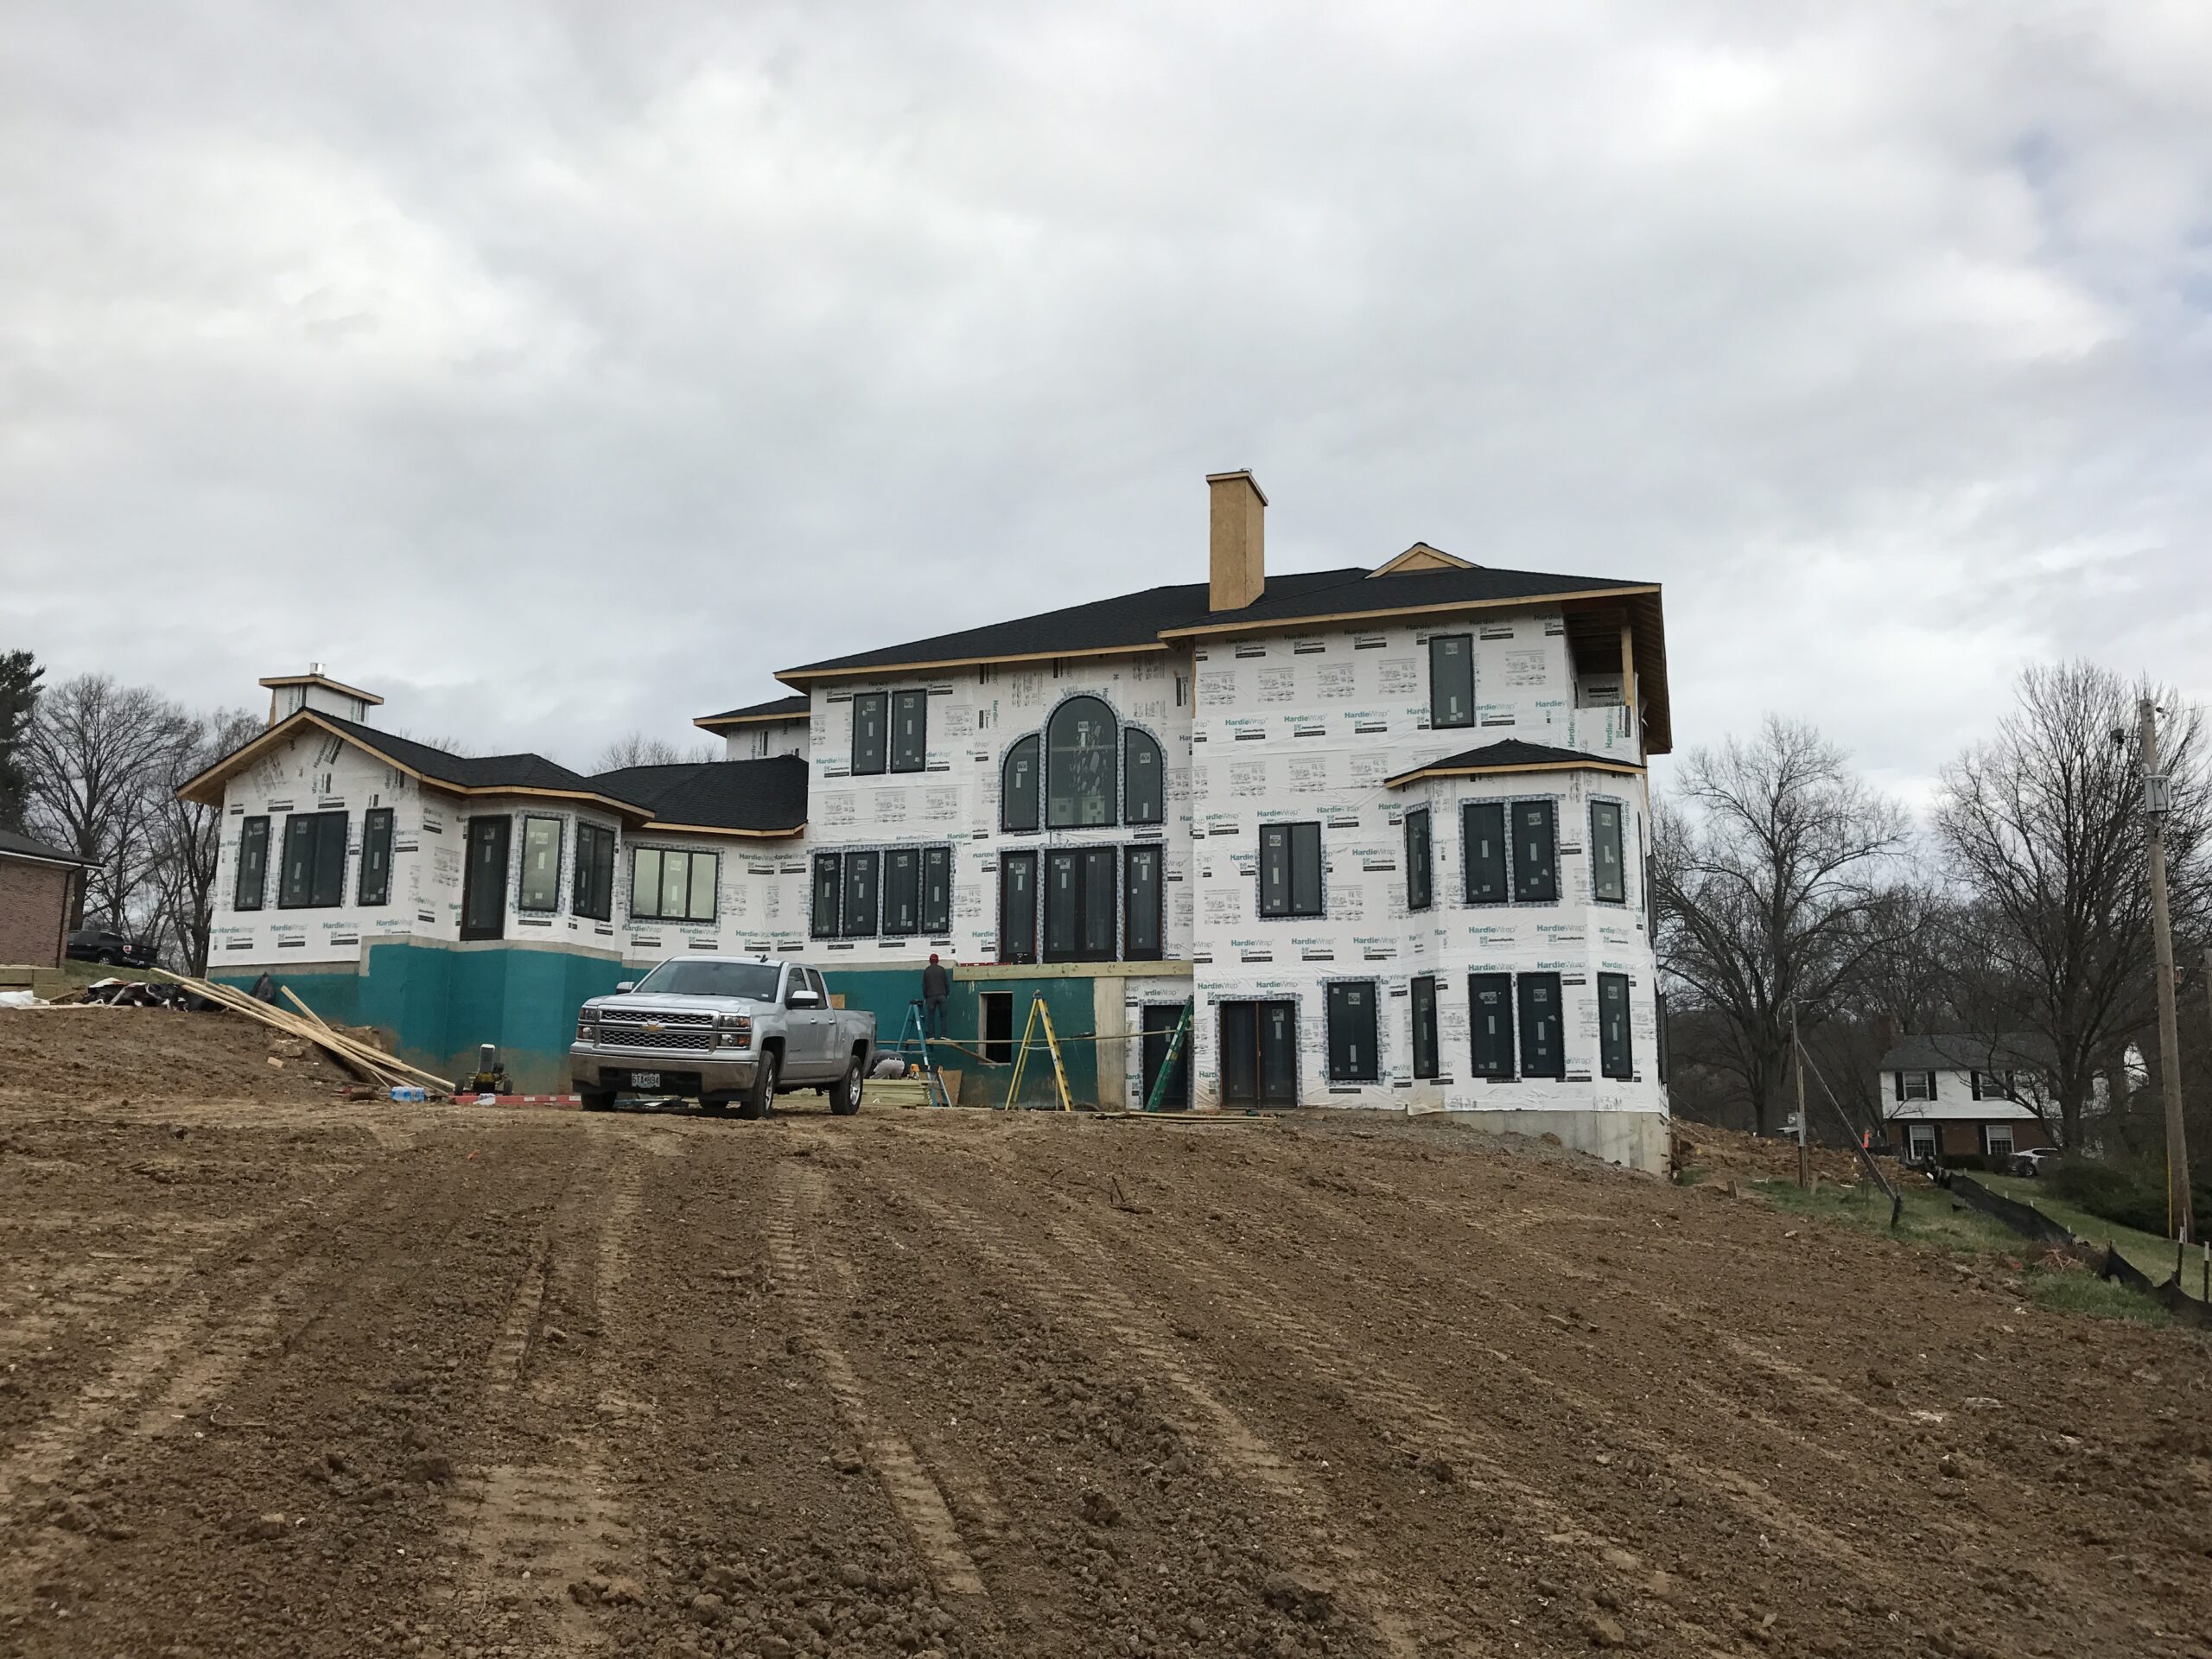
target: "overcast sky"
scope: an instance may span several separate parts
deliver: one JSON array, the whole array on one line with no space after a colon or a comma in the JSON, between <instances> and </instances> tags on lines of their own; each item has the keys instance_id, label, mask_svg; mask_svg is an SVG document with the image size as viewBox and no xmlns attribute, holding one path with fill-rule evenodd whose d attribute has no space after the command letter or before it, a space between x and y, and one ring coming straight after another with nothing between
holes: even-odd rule
<instances>
[{"instance_id":1,"label":"overcast sky","mask_svg":"<svg viewBox=\"0 0 2212 1659\"><path fill-rule=\"evenodd\" d=\"M2089 3L1258 4L421 4L20 0L0 10L0 640L34 648L54 677L101 669L202 704L257 702L257 677L308 663L385 696L387 727L583 763L624 729L690 740L692 715L776 694L777 667L1205 574L1205 471L1250 466L1268 492L1271 569L1376 563L1420 538L1478 563L1663 582L1677 741L1687 749L1780 709L1825 725L1880 779L1916 793L1946 755L1992 725L2024 661L2078 653L2212 696L2212 7L2196 0Z\"/></svg>"}]
</instances>

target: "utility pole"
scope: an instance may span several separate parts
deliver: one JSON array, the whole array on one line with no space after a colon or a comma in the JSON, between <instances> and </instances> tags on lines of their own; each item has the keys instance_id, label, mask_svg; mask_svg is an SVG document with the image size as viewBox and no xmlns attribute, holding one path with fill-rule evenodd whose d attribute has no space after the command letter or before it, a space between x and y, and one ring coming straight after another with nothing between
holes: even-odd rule
<instances>
[{"instance_id":1,"label":"utility pole","mask_svg":"<svg viewBox=\"0 0 2212 1659\"><path fill-rule=\"evenodd\" d=\"M2143 793L2152 898L2162 1082L2165 1111L2170 1225L2177 1242L2186 1243L2193 1232L2190 1176L2182 1113L2175 960L2171 933L2164 822L2171 804L2171 780L2160 769L2155 706L2146 696L2139 700L2139 741L2143 769Z\"/></svg>"},{"instance_id":2,"label":"utility pole","mask_svg":"<svg viewBox=\"0 0 2212 1659\"><path fill-rule=\"evenodd\" d=\"M1796 1124L1798 1147L1798 1184L1802 1190L1810 1186L1804 1082L1805 1062L1799 1032L1797 1003L1793 997L1791 1010L1791 1033L1796 1076L1797 1115Z\"/></svg>"}]
</instances>

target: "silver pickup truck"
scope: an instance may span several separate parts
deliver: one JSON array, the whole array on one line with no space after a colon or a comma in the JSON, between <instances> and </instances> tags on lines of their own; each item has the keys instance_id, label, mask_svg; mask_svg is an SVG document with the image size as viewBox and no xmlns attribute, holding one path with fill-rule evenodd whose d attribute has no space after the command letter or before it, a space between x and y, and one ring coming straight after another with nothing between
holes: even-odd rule
<instances>
[{"instance_id":1,"label":"silver pickup truck","mask_svg":"<svg viewBox=\"0 0 2212 1659\"><path fill-rule=\"evenodd\" d=\"M587 1109L607 1109L624 1091L697 1099L708 1113L720 1113L734 1102L741 1118L769 1116L779 1089L798 1085L821 1089L836 1115L856 1113L876 1042L874 1014L834 1008L819 971L806 965L755 958L698 957L664 961L639 982L582 1004L570 1053L573 1087Z\"/></svg>"}]
</instances>

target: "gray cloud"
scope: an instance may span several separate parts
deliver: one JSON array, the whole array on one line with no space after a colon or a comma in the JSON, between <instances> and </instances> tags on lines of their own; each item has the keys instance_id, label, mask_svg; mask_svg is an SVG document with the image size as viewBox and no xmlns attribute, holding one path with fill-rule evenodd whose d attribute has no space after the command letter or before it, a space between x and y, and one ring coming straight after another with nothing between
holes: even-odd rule
<instances>
[{"instance_id":1,"label":"gray cloud","mask_svg":"<svg viewBox=\"0 0 2212 1659\"><path fill-rule=\"evenodd\" d=\"M315 659L386 695L392 725L582 760L631 726L681 737L690 715L772 693L775 667L1204 571L1204 471L1249 464L1269 488L1274 568L1377 562L1419 537L1482 562L1664 581L1678 738L1694 744L1777 709L1817 719L1905 790L1993 720L2021 662L2079 652L2212 695L2204 553L2212 252L2212 21L2199 5L1929 6L1156 7L256 6L46 7L0 35L0 537L8 628L62 672L104 667L202 702L253 701L255 677Z\"/></svg>"}]
</instances>

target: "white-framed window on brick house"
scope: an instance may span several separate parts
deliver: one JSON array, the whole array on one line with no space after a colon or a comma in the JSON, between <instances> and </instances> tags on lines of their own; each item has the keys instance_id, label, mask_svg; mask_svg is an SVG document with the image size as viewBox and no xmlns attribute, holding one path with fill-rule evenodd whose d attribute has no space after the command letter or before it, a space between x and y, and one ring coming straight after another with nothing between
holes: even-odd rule
<instances>
[{"instance_id":1,"label":"white-framed window on brick house","mask_svg":"<svg viewBox=\"0 0 2212 1659\"><path fill-rule=\"evenodd\" d=\"M2013 1155L2015 1148L2014 1128L2011 1123L1990 1123L1984 1126L1985 1154L1989 1158L2008 1160Z\"/></svg>"},{"instance_id":2,"label":"white-framed window on brick house","mask_svg":"<svg viewBox=\"0 0 2212 1659\"><path fill-rule=\"evenodd\" d=\"M1931 1071L1897 1071L1895 1075L1895 1098L1900 1102L1917 1101L1932 1102L1937 1098L1936 1074Z\"/></svg>"}]
</instances>

